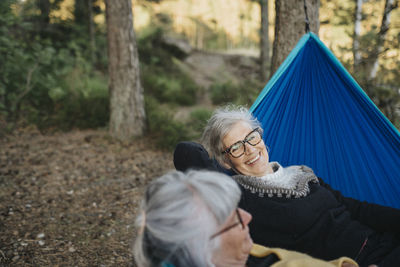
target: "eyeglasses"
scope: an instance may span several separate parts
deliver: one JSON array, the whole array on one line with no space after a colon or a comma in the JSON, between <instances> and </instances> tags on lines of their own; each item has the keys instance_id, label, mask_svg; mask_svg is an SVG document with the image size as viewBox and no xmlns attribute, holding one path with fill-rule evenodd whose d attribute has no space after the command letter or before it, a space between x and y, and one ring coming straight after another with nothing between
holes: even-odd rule
<instances>
[{"instance_id":1,"label":"eyeglasses","mask_svg":"<svg viewBox=\"0 0 400 267\"><path fill-rule=\"evenodd\" d=\"M238 220L239 221L235 223L229 226L228 226L214 234L209 238L212 239L230 230L240 224L242 228L242 230L245 229L245 224L244 226L243 220L241 216L238 208L236 208L236 213Z\"/></svg>"},{"instance_id":2,"label":"eyeglasses","mask_svg":"<svg viewBox=\"0 0 400 267\"><path fill-rule=\"evenodd\" d=\"M232 157L237 158L241 157L245 152L246 150L245 142L253 146L255 146L261 142L262 138L261 136L262 132L261 128L258 127L253 130L246 136L244 140L241 140L235 143L225 150L220 153L224 154L229 153Z\"/></svg>"}]
</instances>

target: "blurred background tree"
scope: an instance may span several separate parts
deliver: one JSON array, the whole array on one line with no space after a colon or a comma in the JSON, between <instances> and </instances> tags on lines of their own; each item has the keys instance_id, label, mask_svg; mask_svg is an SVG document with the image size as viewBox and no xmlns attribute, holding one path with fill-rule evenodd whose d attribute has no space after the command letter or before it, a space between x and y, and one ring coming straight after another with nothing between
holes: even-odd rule
<instances>
[{"instance_id":1,"label":"blurred background tree","mask_svg":"<svg viewBox=\"0 0 400 267\"><path fill-rule=\"evenodd\" d=\"M304 13L303 0L283 0L279 1L243 0L232 1L222 0L134 0L132 13L137 37L141 81L144 91L147 131L161 147L172 147L180 140L198 137L200 128L215 105L232 102L250 106L265 84L266 66L271 66L270 76L304 32ZM104 0L1 0L0 5L0 117L1 131L10 131L17 126L35 125L42 131L67 130L78 128L109 127L110 110L109 105L107 39ZM396 126L400 127L400 49L400 13L397 0L346 1L342 0L306 0L311 28L342 62L383 112ZM274 44L274 51L266 47ZM372 65L375 74L371 76Z\"/></svg>"},{"instance_id":2,"label":"blurred background tree","mask_svg":"<svg viewBox=\"0 0 400 267\"><path fill-rule=\"evenodd\" d=\"M298 42L298 41L305 32L306 18L308 19L309 26L309 30L317 34L319 31L319 10L320 4L319 0L288 0L282 1L276 0L275 3L276 8L275 33L273 48L273 53L271 65L271 76L278 68Z\"/></svg>"},{"instance_id":3,"label":"blurred background tree","mask_svg":"<svg viewBox=\"0 0 400 267\"><path fill-rule=\"evenodd\" d=\"M143 135L145 128L145 113L144 106L143 89L140 78L139 63L135 33L133 28L132 11L132 5L131 0L116 1L106 0L107 36L109 62L108 66L110 101L110 135L122 141L129 141L131 138Z\"/></svg>"},{"instance_id":4,"label":"blurred background tree","mask_svg":"<svg viewBox=\"0 0 400 267\"><path fill-rule=\"evenodd\" d=\"M269 27L269 11L268 0L258 0L260 4L261 15L260 26L260 70L261 80L263 81L267 81L268 76L269 72L270 62L270 50Z\"/></svg>"},{"instance_id":5,"label":"blurred background tree","mask_svg":"<svg viewBox=\"0 0 400 267\"><path fill-rule=\"evenodd\" d=\"M341 61L347 68L363 89L380 109L398 129L400 125L400 95L399 64L400 60L399 55L400 27L398 1L386 0L356 0L358 1L344 3L332 1L324 1L323 4L332 10L331 15L324 17L322 24L327 25L338 32L334 34L341 35L343 41L336 46L335 53Z\"/></svg>"}]
</instances>

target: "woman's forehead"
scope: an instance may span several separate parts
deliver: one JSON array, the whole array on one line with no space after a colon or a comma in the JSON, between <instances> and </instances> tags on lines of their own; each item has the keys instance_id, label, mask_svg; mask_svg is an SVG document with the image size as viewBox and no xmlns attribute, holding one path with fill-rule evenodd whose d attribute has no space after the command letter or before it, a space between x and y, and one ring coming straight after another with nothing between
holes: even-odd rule
<instances>
[{"instance_id":1,"label":"woman's forehead","mask_svg":"<svg viewBox=\"0 0 400 267\"><path fill-rule=\"evenodd\" d=\"M223 139L223 143L224 145L229 146L237 142L238 141L242 140L253 130L249 123L242 121L240 121L235 124L232 127L228 132Z\"/></svg>"}]
</instances>

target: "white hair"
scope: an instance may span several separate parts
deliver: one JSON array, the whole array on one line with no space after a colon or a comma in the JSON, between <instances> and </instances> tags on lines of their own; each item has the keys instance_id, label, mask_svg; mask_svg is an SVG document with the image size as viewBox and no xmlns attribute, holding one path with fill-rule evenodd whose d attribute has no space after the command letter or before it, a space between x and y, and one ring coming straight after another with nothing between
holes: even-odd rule
<instances>
[{"instance_id":1,"label":"white hair","mask_svg":"<svg viewBox=\"0 0 400 267\"><path fill-rule=\"evenodd\" d=\"M215 158L220 164L227 163L229 164L229 160L221 153L224 149L222 140L226 135L233 127L233 126L239 122L243 122L248 123L250 127L254 128L258 127L262 128L260 123L251 113L248 109L242 106L237 106L229 105L215 110L208 122L204 130L202 135L201 142L206 149L209 153L211 157Z\"/></svg>"},{"instance_id":2,"label":"white hair","mask_svg":"<svg viewBox=\"0 0 400 267\"><path fill-rule=\"evenodd\" d=\"M240 190L235 181L224 174L210 171L191 171L185 173L176 171L171 172L153 181L148 187L141 205L140 215L137 220L139 232L135 242L134 253L136 263L139 267L160 266L171 264L176 267L185 266L214 266L211 261L213 252L219 245L219 238L209 239L228 218L236 208L240 198Z\"/></svg>"}]
</instances>

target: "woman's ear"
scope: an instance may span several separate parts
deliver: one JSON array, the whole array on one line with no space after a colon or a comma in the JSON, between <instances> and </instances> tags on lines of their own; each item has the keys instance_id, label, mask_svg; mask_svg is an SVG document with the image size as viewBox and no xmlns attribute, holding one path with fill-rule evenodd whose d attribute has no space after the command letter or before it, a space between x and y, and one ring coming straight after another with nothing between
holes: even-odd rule
<instances>
[{"instance_id":1,"label":"woman's ear","mask_svg":"<svg viewBox=\"0 0 400 267\"><path fill-rule=\"evenodd\" d=\"M228 155L225 155L225 157L222 165L223 165L224 168L229 170L233 169L232 164L230 160Z\"/></svg>"},{"instance_id":2,"label":"woman's ear","mask_svg":"<svg viewBox=\"0 0 400 267\"><path fill-rule=\"evenodd\" d=\"M224 161L223 164L223 166L224 168L230 170L228 169L232 169L231 165Z\"/></svg>"}]
</instances>

